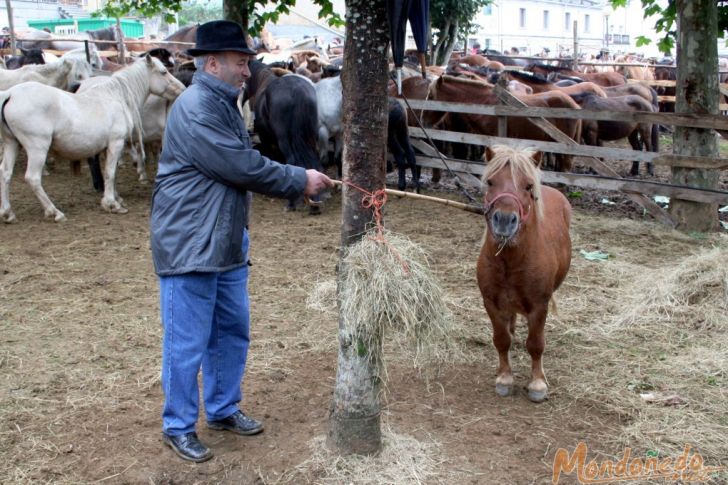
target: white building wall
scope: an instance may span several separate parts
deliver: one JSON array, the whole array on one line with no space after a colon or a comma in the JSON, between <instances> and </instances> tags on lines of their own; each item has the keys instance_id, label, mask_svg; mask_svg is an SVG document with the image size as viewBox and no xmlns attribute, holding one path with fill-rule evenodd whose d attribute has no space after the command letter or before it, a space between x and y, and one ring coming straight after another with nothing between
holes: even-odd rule
<instances>
[{"instance_id":1,"label":"white building wall","mask_svg":"<svg viewBox=\"0 0 728 485\"><path fill-rule=\"evenodd\" d=\"M56 19L60 18L58 9L59 5L56 3L48 3L32 1L17 0L13 0L12 5L14 20L14 25L17 31L28 29L27 20ZM6 5L4 1L0 5L0 27L9 26Z\"/></svg>"}]
</instances>

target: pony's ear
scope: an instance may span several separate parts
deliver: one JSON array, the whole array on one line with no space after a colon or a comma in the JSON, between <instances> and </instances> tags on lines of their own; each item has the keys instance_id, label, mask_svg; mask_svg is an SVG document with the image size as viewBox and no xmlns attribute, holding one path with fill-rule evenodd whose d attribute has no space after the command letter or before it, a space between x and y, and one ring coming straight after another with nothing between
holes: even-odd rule
<instances>
[{"instance_id":1,"label":"pony's ear","mask_svg":"<svg viewBox=\"0 0 728 485\"><path fill-rule=\"evenodd\" d=\"M539 170L542 166L543 152L539 151L538 151L533 154L532 158Z\"/></svg>"},{"instance_id":2,"label":"pony's ear","mask_svg":"<svg viewBox=\"0 0 728 485\"><path fill-rule=\"evenodd\" d=\"M487 163L493 158L494 154L494 152L490 146L486 146L484 151L483 160Z\"/></svg>"},{"instance_id":3,"label":"pony's ear","mask_svg":"<svg viewBox=\"0 0 728 485\"><path fill-rule=\"evenodd\" d=\"M152 56L148 55L150 54L145 54L144 57L148 66L152 66L153 64Z\"/></svg>"},{"instance_id":4,"label":"pony's ear","mask_svg":"<svg viewBox=\"0 0 728 485\"><path fill-rule=\"evenodd\" d=\"M18 49L21 51L22 55L23 55L27 56L29 51L30 50L27 50L21 47L21 48Z\"/></svg>"}]
</instances>

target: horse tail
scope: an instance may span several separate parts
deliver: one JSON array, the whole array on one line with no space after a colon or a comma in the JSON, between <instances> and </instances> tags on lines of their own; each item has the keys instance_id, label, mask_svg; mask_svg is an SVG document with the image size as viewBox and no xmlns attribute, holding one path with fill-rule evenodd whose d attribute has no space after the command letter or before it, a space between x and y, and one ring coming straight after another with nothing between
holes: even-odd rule
<instances>
[{"instance_id":1,"label":"horse tail","mask_svg":"<svg viewBox=\"0 0 728 485\"><path fill-rule=\"evenodd\" d=\"M318 110L315 90L311 87L310 92L306 93L308 86L299 91L300 98L296 107L292 111L287 132L283 138L287 138L288 152L284 154L293 158L293 164L304 168L321 170L321 162L319 157L318 120Z\"/></svg>"},{"instance_id":2,"label":"horse tail","mask_svg":"<svg viewBox=\"0 0 728 485\"><path fill-rule=\"evenodd\" d=\"M653 152L659 152L659 126L661 126L657 123L653 123L651 127L651 147Z\"/></svg>"},{"instance_id":3,"label":"horse tail","mask_svg":"<svg viewBox=\"0 0 728 485\"><path fill-rule=\"evenodd\" d=\"M4 91L0 91L0 123L7 127L12 135L12 131L10 127L5 118L5 113L4 115L5 108L10 99L11 92L8 90Z\"/></svg>"}]
</instances>

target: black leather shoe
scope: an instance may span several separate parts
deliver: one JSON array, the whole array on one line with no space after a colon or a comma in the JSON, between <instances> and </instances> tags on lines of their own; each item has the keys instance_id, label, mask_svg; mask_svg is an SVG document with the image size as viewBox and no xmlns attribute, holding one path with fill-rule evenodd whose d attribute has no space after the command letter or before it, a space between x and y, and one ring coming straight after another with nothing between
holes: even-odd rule
<instances>
[{"instance_id":1,"label":"black leather shoe","mask_svg":"<svg viewBox=\"0 0 728 485\"><path fill-rule=\"evenodd\" d=\"M163 439L164 443L171 447L174 452L183 459L198 463L206 461L212 458L213 454L211 450L201 442L195 432L191 432L186 434L177 436L170 436L163 433Z\"/></svg>"},{"instance_id":2,"label":"black leather shoe","mask_svg":"<svg viewBox=\"0 0 728 485\"><path fill-rule=\"evenodd\" d=\"M210 421L208 423L208 428L215 430L228 430L240 435L254 435L264 431L263 423L247 416L239 410L233 414L222 420Z\"/></svg>"}]
</instances>

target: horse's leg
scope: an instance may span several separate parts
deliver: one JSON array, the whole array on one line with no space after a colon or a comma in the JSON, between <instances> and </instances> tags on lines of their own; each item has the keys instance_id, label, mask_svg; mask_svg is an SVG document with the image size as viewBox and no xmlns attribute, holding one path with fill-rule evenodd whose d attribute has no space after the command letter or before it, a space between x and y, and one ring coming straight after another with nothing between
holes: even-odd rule
<instances>
[{"instance_id":1,"label":"horse's leg","mask_svg":"<svg viewBox=\"0 0 728 485\"><path fill-rule=\"evenodd\" d=\"M101 203L103 209L113 213L126 213L129 211L122 206L115 188L115 177L118 161L122 153L124 146L124 140L110 142L107 148L105 165L104 170L104 194Z\"/></svg>"},{"instance_id":2,"label":"horse's leg","mask_svg":"<svg viewBox=\"0 0 728 485\"><path fill-rule=\"evenodd\" d=\"M56 222L65 220L64 214L55 207L44 190L41 183L43 168L45 164L50 144L50 139L46 143L26 150L28 158L25 179L37 197L44 209L44 214L46 218L53 217Z\"/></svg>"},{"instance_id":3,"label":"horse's leg","mask_svg":"<svg viewBox=\"0 0 728 485\"><path fill-rule=\"evenodd\" d=\"M100 154L93 155L95 156L87 158L87 164L88 164L92 180L93 187L96 192L100 193L104 191L104 182L102 172L100 166Z\"/></svg>"},{"instance_id":4,"label":"horse's leg","mask_svg":"<svg viewBox=\"0 0 728 485\"><path fill-rule=\"evenodd\" d=\"M548 389L542 363L542 356L545 346L544 328L548 307L548 303L535 309L527 316L528 324L528 336L526 342L526 347L532 359L531 380L528 385L528 396L530 400L537 403L546 400Z\"/></svg>"},{"instance_id":5,"label":"horse's leg","mask_svg":"<svg viewBox=\"0 0 728 485\"><path fill-rule=\"evenodd\" d=\"M507 396L512 393L513 383L513 378L512 371L510 366L509 353L515 325L516 314L493 311L488 311L491 321L493 329L493 341L499 356L499 363L496 380L496 393L501 396Z\"/></svg>"},{"instance_id":6,"label":"horse's leg","mask_svg":"<svg viewBox=\"0 0 728 485\"><path fill-rule=\"evenodd\" d=\"M628 139L633 149L638 151L642 151L642 144L639 139L639 135L642 130L642 125L637 125L637 127L629 134ZM639 173L639 161L633 161L630 172L630 176L637 176Z\"/></svg>"},{"instance_id":7,"label":"horse's leg","mask_svg":"<svg viewBox=\"0 0 728 485\"><path fill-rule=\"evenodd\" d=\"M146 172L146 159L147 151L146 147L142 147L142 145L135 141L131 145L131 152L132 158L136 167L139 182L143 184L148 183L148 178Z\"/></svg>"},{"instance_id":8,"label":"horse's leg","mask_svg":"<svg viewBox=\"0 0 728 485\"><path fill-rule=\"evenodd\" d=\"M3 136L3 141L4 147L2 163L0 166L0 215L5 223L9 223L16 222L16 217L11 208L9 196L9 187L12 176L15 163L19 149L19 143L14 137L8 136Z\"/></svg>"}]
</instances>

